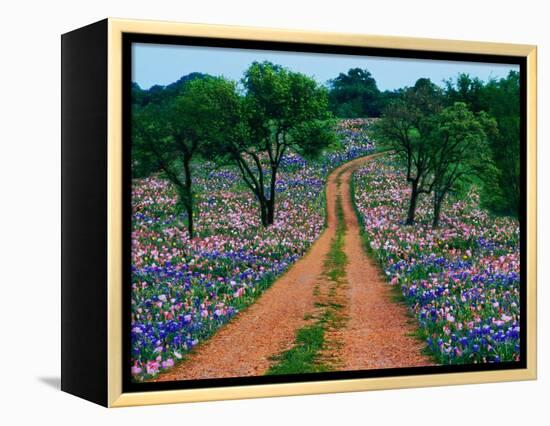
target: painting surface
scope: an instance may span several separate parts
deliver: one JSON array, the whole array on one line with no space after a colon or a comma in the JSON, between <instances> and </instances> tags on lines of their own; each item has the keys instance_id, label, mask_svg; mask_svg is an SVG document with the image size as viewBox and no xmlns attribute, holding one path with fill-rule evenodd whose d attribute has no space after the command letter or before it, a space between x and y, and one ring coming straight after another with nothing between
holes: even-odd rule
<instances>
[{"instance_id":1,"label":"painting surface","mask_svg":"<svg viewBox=\"0 0 550 426\"><path fill-rule=\"evenodd\" d=\"M520 66L514 65L133 43L132 48L131 143L131 373L133 383L455 365L491 364L520 362Z\"/></svg>"}]
</instances>

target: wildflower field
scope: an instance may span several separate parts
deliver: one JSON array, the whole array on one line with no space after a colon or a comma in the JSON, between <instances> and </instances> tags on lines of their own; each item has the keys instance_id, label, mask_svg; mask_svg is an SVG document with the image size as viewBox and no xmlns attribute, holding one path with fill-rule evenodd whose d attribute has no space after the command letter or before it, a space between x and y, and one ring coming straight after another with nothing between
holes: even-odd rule
<instances>
[{"instance_id":1,"label":"wildflower field","mask_svg":"<svg viewBox=\"0 0 550 426\"><path fill-rule=\"evenodd\" d=\"M161 173L132 181L132 281L131 326L132 376L135 381L148 380L169 369L251 303L306 252L325 227L325 185L328 174L340 165L375 151L374 143L366 136L369 120L340 120L337 129L342 143L312 161L289 151L283 159L276 187L279 208L273 226L261 227L256 200L244 185L235 166L220 167L206 161L198 161L194 165L197 210L195 238L189 239L184 222L186 213L176 213L177 191ZM415 226L404 225L410 190L402 166L392 154L386 154L366 162L352 177L353 198L361 226L367 252L379 264L388 284L398 290L417 323L417 336L425 342L425 350L437 364L489 363L520 360L520 264L519 223L516 219L491 215L481 207L475 186L466 196L447 198L438 229L431 226L431 206L429 197L420 198Z\"/></svg>"},{"instance_id":2,"label":"wildflower field","mask_svg":"<svg viewBox=\"0 0 550 426\"><path fill-rule=\"evenodd\" d=\"M449 197L441 219L441 226L435 229L430 226L430 198L421 199L417 212L417 223L413 226L404 225L410 191L403 168L392 155L386 155L369 162L355 174L353 184L354 200L363 228L365 244L370 254L380 265L389 283L399 289L418 326L418 334L426 343L426 350L440 364L490 363L520 360L520 235L519 222L514 218L493 216L479 206L479 197L474 187L467 195L459 198Z\"/></svg>"},{"instance_id":3,"label":"wildflower field","mask_svg":"<svg viewBox=\"0 0 550 426\"><path fill-rule=\"evenodd\" d=\"M261 226L255 196L244 186L236 167L220 167L206 161L193 164L194 184L197 209L195 238L190 239L184 224L185 214L175 214L177 194L171 183L160 174L141 179L134 179L132 183L132 266L131 323L132 378L136 381L142 381L174 366L187 352L206 339L251 303L298 259L302 256L319 236L325 224L325 179L333 168L350 160L373 152L375 146L364 133L369 120L341 120L337 129L341 142L338 147L328 150L315 160L307 160L289 151L283 159L276 186L279 207L273 225L267 228Z\"/></svg>"}]
</instances>

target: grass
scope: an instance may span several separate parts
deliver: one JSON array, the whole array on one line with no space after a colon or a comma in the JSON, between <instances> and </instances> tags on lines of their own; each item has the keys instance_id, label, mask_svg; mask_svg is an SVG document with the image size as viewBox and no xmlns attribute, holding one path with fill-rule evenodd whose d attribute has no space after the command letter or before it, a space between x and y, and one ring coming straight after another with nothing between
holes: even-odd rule
<instances>
[{"instance_id":1,"label":"grass","mask_svg":"<svg viewBox=\"0 0 550 426\"><path fill-rule=\"evenodd\" d=\"M322 324L319 322L310 326L305 326L297 331L295 344L293 348L284 352L276 358L278 362L268 370L267 375L279 375L318 372L326 371L324 365L316 362L317 355L323 346L324 340L324 329Z\"/></svg>"},{"instance_id":2,"label":"grass","mask_svg":"<svg viewBox=\"0 0 550 426\"><path fill-rule=\"evenodd\" d=\"M297 330L294 344L292 348L283 352L272 359L275 363L267 370L266 375L278 375L323 372L331 370L331 366L321 360L321 353L326 344L326 331L330 328L338 328L343 326L345 319L341 313L344 305L331 301L327 303L317 300L314 306L320 310L318 315L306 314L305 320L316 319L314 323L303 327ZM325 273L330 282L328 295L330 299L335 296L337 288L344 281L347 258L343 249L346 229L345 228L344 216L341 197L337 197L336 204L337 227L335 235L324 263ZM319 286L314 287L314 296L320 296Z\"/></svg>"},{"instance_id":3,"label":"grass","mask_svg":"<svg viewBox=\"0 0 550 426\"><path fill-rule=\"evenodd\" d=\"M325 263L325 267L327 270L327 274L331 281L337 281L345 276L345 266L347 263L347 258L343 249L344 245L345 231L345 226L343 210L341 197L338 195L336 202L336 207L337 227L335 237L332 243Z\"/></svg>"}]
</instances>

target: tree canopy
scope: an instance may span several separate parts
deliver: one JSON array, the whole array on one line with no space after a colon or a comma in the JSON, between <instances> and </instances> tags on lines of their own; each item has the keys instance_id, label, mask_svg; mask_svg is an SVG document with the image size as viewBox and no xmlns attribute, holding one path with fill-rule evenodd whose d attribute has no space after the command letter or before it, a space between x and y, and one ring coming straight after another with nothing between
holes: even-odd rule
<instances>
[{"instance_id":1,"label":"tree canopy","mask_svg":"<svg viewBox=\"0 0 550 426\"><path fill-rule=\"evenodd\" d=\"M193 181L191 163L196 156L204 153L208 146L214 145L221 140L226 129L227 93L234 93L235 85L219 77L204 76L187 80L184 85L179 86L177 93L172 93L155 102L150 102L143 107L133 109L133 133L134 147L132 151L135 173L148 174L156 170L161 171L174 185L178 194L178 208L186 212L188 233L192 239L194 235Z\"/></svg>"},{"instance_id":2,"label":"tree canopy","mask_svg":"<svg viewBox=\"0 0 550 426\"><path fill-rule=\"evenodd\" d=\"M380 120L373 127L372 133L379 143L395 152L402 159L407 171L407 179L411 186L411 193L406 224L414 224L417 200L419 196L431 194L433 198L433 225L438 227L442 203L448 193L456 191L458 187L474 183L481 189L482 203L495 213L518 215L520 203L520 129L519 74L512 71L506 78L485 82L461 73L456 80L448 80L444 88L439 87L426 78L419 79L413 87L404 89L388 102L384 109Z\"/></svg>"},{"instance_id":3,"label":"tree canopy","mask_svg":"<svg viewBox=\"0 0 550 426\"><path fill-rule=\"evenodd\" d=\"M382 146L395 152L402 160L406 167L406 178L411 186L411 193L406 223L410 225L414 224L418 197L422 194L430 194L433 188L433 178L430 167L431 154L427 140L433 130L434 122L433 117L440 113L443 107L443 98L441 90L428 79L419 79L413 88L407 88L399 98L391 102L385 109L382 118L372 127L372 135Z\"/></svg>"},{"instance_id":4,"label":"tree canopy","mask_svg":"<svg viewBox=\"0 0 550 426\"><path fill-rule=\"evenodd\" d=\"M490 138L489 145L492 163L486 168L483 178L485 183L483 187L482 200L487 207L496 213L518 215L520 203L520 92L520 85L519 72L511 71L506 78L492 79L485 83L466 74L459 75L456 82L448 81L446 92L449 100L464 102L475 112L484 111L496 120L497 132Z\"/></svg>"},{"instance_id":5,"label":"tree canopy","mask_svg":"<svg viewBox=\"0 0 550 426\"><path fill-rule=\"evenodd\" d=\"M340 73L338 77L330 81L330 105L331 109L336 116L348 118L365 117L378 117L381 112L381 108L382 96L375 80L370 72L366 69L352 68L346 73Z\"/></svg>"},{"instance_id":6,"label":"tree canopy","mask_svg":"<svg viewBox=\"0 0 550 426\"><path fill-rule=\"evenodd\" d=\"M165 102L168 98L172 98L176 96L181 92L188 82L197 79L202 79L209 76L206 74L195 72L183 76L175 82L165 86L159 85L155 85L147 90L143 90L137 83L133 82L131 91L132 95L132 104L135 106L145 106L151 103L157 104Z\"/></svg>"},{"instance_id":7,"label":"tree canopy","mask_svg":"<svg viewBox=\"0 0 550 426\"><path fill-rule=\"evenodd\" d=\"M470 182L475 172L491 163L488 153L489 149L487 135L494 134L496 127L494 119L488 117L486 113L473 114L465 103L457 102L450 106L446 107L431 120L431 129L426 139L429 161L428 169L432 180L431 187L433 194L433 226L437 227L439 223L442 204L448 193L458 189L458 185L464 182Z\"/></svg>"}]
</instances>

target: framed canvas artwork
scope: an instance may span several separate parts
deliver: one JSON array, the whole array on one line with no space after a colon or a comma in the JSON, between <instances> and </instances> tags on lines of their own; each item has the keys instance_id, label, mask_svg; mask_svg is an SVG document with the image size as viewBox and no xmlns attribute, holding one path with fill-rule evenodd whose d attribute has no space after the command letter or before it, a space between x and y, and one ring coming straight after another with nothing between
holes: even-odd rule
<instances>
[{"instance_id":1,"label":"framed canvas artwork","mask_svg":"<svg viewBox=\"0 0 550 426\"><path fill-rule=\"evenodd\" d=\"M535 46L108 19L62 35L62 390L106 406L117 406L535 379L536 373L536 50Z\"/></svg>"}]
</instances>

